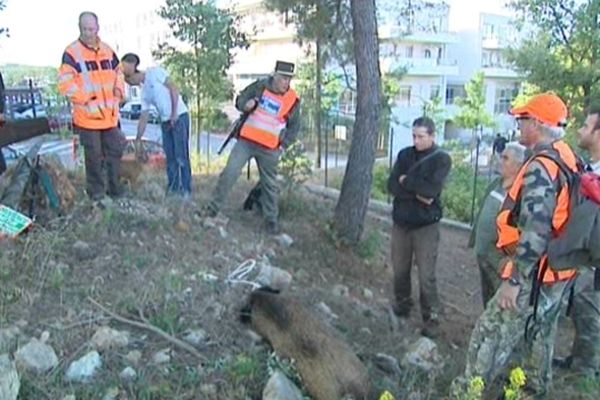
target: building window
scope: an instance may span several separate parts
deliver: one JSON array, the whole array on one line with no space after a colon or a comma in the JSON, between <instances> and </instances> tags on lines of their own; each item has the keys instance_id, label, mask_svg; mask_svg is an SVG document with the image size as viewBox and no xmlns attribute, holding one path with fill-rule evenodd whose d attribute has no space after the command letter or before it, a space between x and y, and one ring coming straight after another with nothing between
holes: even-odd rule
<instances>
[{"instance_id":1,"label":"building window","mask_svg":"<svg viewBox=\"0 0 600 400\"><path fill-rule=\"evenodd\" d=\"M406 58L412 58L413 56L413 51L414 49L412 45L406 48L405 55Z\"/></svg>"},{"instance_id":2,"label":"building window","mask_svg":"<svg viewBox=\"0 0 600 400\"><path fill-rule=\"evenodd\" d=\"M446 91L446 104L449 105L455 104L457 98L465 97L465 90L463 85L448 85Z\"/></svg>"},{"instance_id":3,"label":"building window","mask_svg":"<svg viewBox=\"0 0 600 400\"><path fill-rule=\"evenodd\" d=\"M495 95L494 109L494 113L499 114L503 114L508 113L511 107L511 104L518 94L518 88L514 87L506 87L504 88L497 88Z\"/></svg>"},{"instance_id":4,"label":"building window","mask_svg":"<svg viewBox=\"0 0 600 400\"><path fill-rule=\"evenodd\" d=\"M424 54L424 58L428 58L427 59L431 58L431 51L429 49L425 49Z\"/></svg>"},{"instance_id":5,"label":"building window","mask_svg":"<svg viewBox=\"0 0 600 400\"><path fill-rule=\"evenodd\" d=\"M483 39L491 39L495 38L495 28L493 24L488 23L484 23L483 26Z\"/></svg>"},{"instance_id":6,"label":"building window","mask_svg":"<svg viewBox=\"0 0 600 400\"><path fill-rule=\"evenodd\" d=\"M411 86L406 85L408 86L400 86L399 93L397 99L397 105L401 107L410 107L411 105Z\"/></svg>"},{"instance_id":7,"label":"building window","mask_svg":"<svg viewBox=\"0 0 600 400\"><path fill-rule=\"evenodd\" d=\"M432 85L431 87L430 96L430 100L432 100L440 96L440 91L441 89L439 85Z\"/></svg>"},{"instance_id":8,"label":"building window","mask_svg":"<svg viewBox=\"0 0 600 400\"><path fill-rule=\"evenodd\" d=\"M349 90L345 90L340 97L339 104L339 109L341 114L348 114L352 115L355 114L356 108L356 92Z\"/></svg>"}]
</instances>

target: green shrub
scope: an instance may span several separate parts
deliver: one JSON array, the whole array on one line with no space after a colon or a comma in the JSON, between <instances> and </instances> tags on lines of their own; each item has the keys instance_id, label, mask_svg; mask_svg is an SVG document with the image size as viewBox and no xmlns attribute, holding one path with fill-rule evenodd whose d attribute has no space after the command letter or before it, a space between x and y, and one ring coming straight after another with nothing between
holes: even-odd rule
<instances>
[{"instance_id":1,"label":"green shrub","mask_svg":"<svg viewBox=\"0 0 600 400\"><path fill-rule=\"evenodd\" d=\"M445 187L442 193L442 202L444 209L444 217L463 222L470 222L472 202L474 178L474 173L473 169L470 165L463 163L458 163L453 165ZM478 177L475 205L475 213L476 213L483 198L488 181L482 177Z\"/></svg>"}]
</instances>

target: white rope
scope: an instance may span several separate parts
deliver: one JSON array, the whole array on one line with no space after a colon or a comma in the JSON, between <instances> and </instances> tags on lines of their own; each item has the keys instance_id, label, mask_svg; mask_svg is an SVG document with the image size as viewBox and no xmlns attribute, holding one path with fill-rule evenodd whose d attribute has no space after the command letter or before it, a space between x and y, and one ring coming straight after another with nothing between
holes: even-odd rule
<instances>
[{"instance_id":1,"label":"white rope","mask_svg":"<svg viewBox=\"0 0 600 400\"><path fill-rule=\"evenodd\" d=\"M261 287L261 285L253 281L244 279L249 276L256 266L256 261L253 259L248 259L243 262L232 272L228 276L226 280L227 284L245 284L249 285L253 287L253 289L257 289Z\"/></svg>"}]
</instances>

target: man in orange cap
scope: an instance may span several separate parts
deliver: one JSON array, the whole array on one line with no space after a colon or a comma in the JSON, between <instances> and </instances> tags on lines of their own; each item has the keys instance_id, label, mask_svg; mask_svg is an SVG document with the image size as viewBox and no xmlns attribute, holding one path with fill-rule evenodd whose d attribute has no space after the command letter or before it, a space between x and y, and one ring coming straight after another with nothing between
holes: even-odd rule
<instances>
[{"instance_id":1,"label":"man in orange cap","mask_svg":"<svg viewBox=\"0 0 600 400\"><path fill-rule=\"evenodd\" d=\"M533 97L525 105L510 110L518 122L521 133L520 142L532 151L532 156L522 167L507 195L497 220L498 236L497 246L506 256L503 263L500 287L477 322L472 334L467 355L465 372L453 382L451 393L455 398L469 381L476 376L482 377L487 387L501 373L514 350L525 334L523 352L527 381L526 390L533 392L536 398L545 396L550 387L552 376L552 359L557 320L563 300L568 295L576 274L575 270L555 271L547 264L545 253L550 239L559 233L568 219L569 203L568 175L559 168L559 160L574 174L579 170L576 154L562 139L567 117L567 108L559 97L551 93L545 93Z\"/></svg>"}]
</instances>

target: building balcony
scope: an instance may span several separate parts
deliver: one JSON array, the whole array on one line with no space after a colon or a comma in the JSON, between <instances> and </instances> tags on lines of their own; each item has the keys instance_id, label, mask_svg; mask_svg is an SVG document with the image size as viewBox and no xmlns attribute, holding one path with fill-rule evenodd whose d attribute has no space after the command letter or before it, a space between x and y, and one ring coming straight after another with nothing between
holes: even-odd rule
<instances>
[{"instance_id":1,"label":"building balcony","mask_svg":"<svg viewBox=\"0 0 600 400\"><path fill-rule=\"evenodd\" d=\"M408 30L404 27L396 25L385 25L378 28L379 38L383 40L392 40L404 42L421 43L453 44L458 42L458 38L455 32L440 31L430 30L426 31L412 30Z\"/></svg>"},{"instance_id":2,"label":"building balcony","mask_svg":"<svg viewBox=\"0 0 600 400\"><path fill-rule=\"evenodd\" d=\"M482 38L482 49L496 50L505 49L509 47L511 43L515 43L510 40L506 38L500 38L496 36L491 36Z\"/></svg>"},{"instance_id":3,"label":"building balcony","mask_svg":"<svg viewBox=\"0 0 600 400\"><path fill-rule=\"evenodd\" d=\"M482 65L482 70L486 78L511 78L516 79L521 77L517 71L511 67L506 65Z\"/></svg>"},{"instance_id":4,"label":"building balcony","mask_svg":"<svg viewBox=\"0 0 600 400\"><path fill-rule=\"evenodd\" d=\"M387 57L381 59L381 66L383 71L392 71L401 68L406 68L406 74L412 76L435 76L458 75L459 71L457 60L430 58L413 58L391 57Z\"/></svg>"}]
</instances>

